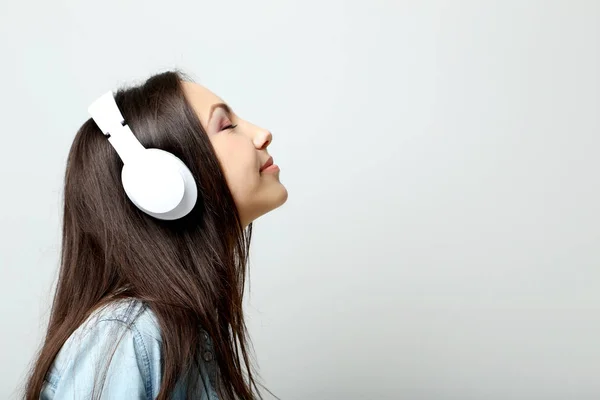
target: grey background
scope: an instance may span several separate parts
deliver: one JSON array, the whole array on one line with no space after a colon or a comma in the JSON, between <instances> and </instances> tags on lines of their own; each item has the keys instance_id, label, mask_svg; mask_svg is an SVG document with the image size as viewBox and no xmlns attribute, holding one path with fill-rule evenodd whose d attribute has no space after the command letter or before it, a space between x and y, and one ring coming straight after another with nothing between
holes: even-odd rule
<instances>
[{"instance_id":1,"label":"grey background","mask_svg":"<svg viewBox=\"0 0 600 400\"><path fill-rule=\"evenodd\" d=\"M61 184L67 152L76 130L87 117L87 105L105 91L171 67L181 67L230 103L242 117L274 131L272 152L291 195L288 204L256 222L247 313L262 376L268 387L283 399L600 399L600 221L599 154L600 140L600 1L340 1L94 1L3 1L0 7L1 146L0 281L0 398L17 398L27 368L41 340L55 280L59 249Z\"/></svg>"}]
</instances>

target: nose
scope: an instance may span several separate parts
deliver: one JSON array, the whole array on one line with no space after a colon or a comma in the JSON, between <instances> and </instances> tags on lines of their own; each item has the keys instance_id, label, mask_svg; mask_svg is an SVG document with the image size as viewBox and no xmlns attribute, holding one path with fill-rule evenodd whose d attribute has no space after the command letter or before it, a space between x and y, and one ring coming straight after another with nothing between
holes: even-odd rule
<instances>
[{"instance_id":1,"label":"nose","mask_svg":"<svg viewBox=\"0 0 600 400\"><path fill-rule=\"evenodd\" d=\"M263 129L259 129L255 135L253 139L254 144L257 149L260 150L266 149L272 141L272 135L270 131Z\"/></svg>"}]
</instances>

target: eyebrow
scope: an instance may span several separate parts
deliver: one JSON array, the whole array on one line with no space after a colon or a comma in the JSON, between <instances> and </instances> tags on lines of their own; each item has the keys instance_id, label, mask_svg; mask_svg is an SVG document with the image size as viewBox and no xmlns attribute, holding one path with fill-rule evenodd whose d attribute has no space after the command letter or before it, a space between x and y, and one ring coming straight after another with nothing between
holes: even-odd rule
<instances>
[{"instance_id":1,"label":"eyebrow","mask_svg":"<svg viewBox=\"0 0 600 400\"><path fill-rule=\"evenodd\" d=\"M223 103L215 103L210 107L209 114L208 122L210 123L211 119L212 119L212 115L216 108L221 108L229 115L233 114L230 108L227 104Z\"/></svg>"}]
</instances>

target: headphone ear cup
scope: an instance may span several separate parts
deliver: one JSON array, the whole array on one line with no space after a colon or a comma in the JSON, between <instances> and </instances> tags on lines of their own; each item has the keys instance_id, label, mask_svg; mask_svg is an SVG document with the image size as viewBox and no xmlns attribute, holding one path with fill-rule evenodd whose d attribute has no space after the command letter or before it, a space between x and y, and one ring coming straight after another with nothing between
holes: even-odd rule
<instances>
[{"instance_id":1,"label":"headphone ear cup","mask_svg":"<svg viewBox=\"0 0 600 400\"><path fill-rule=\"evenodd\" d=\"M143 211L151 215L157 214L159 215L171 212L182 202L185 194L185 186L183 178L179 170L178 159L170 154L163 151L152 151L144 150L141 156L124 165L122 172L122 181L126 194L135 205Z\"/></svg>"}]
</instances>

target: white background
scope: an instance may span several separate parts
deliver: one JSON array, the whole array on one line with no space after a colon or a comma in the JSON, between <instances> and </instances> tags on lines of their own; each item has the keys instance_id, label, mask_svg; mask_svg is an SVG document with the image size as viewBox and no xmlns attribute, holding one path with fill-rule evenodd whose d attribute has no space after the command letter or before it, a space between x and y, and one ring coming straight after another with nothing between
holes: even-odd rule
<instances>
[{"instance_id":1,"label":"white background","mask_svg":"<svg viewBox=\"0 0 600 400\"><path fill-rule=\"evenodd\" d=\"M68 149L78 127L87 119L87 105L107 90L173 67L180 67L229 102L239 115L274 132L273 154L290 195L287 205L256 222L247 315L263 380L281 399L486 399L600 399L600 157L600 1L524 1L274 0L234 1L4 1L0 6L0 112L2 143L0 147L0 322L0 398L18 399L26 369L42 339L58 264L62 181Z\"/></svg>"}]
</instances>

